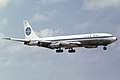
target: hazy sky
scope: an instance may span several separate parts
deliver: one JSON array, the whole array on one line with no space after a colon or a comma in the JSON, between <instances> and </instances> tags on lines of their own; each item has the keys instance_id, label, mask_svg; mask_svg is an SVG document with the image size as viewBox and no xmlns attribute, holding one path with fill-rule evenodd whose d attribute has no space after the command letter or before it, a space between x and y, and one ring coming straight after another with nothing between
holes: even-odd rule
<instances>
[{"instance_id":1,"label":"hazy sky","mask_svg":"<svg viewBox=\"0 0 120 80\"><path fill-rule=\"evenodd\" d=\"M0 0L0 37L13 37L24 38L23 25L23 20L28 20L31 24L33 28L36 32L38 36L42 37L47 36L53 36L62 35L75 34L88 33L101 32L105 32L110 33L119 38L120 34L120 0ZM71 55L67 53L67 51L64 52L64 54L56 54L55 51L43 48L35 47L31 47L25 46L22 44L18 42L14 42L2 40L0 42L0 80L120 80L120 40L113 44L108 46L108 50L103 52L102 48L104 47L100 47L96 49L91 49L79 48L75 49L77 50L76 54Z\"/></svg>"}]
</instances>

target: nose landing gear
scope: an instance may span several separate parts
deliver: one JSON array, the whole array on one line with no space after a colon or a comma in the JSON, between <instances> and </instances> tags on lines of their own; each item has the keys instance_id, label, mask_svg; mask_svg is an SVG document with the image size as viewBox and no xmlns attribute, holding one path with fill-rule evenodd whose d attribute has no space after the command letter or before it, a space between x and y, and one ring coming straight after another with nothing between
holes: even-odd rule
<instances>
[{"instance_id":1,"label":"nose landing gear","mask_svg":"<svg viewBox=\"0 0 120 80\"><path fill-rule=\"evenodd\" d=\"M103 50L107 50L107 47L105 46L104 45Z\"/></svg>"}]
</instances>

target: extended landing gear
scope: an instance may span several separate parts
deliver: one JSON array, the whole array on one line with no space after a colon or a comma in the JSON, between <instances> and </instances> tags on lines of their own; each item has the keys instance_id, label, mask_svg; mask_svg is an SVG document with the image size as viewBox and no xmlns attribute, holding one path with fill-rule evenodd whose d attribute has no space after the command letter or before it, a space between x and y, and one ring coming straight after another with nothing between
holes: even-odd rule
<instances>
[{"instance_id":1,"label":"extended landing gear","mask_svg":"<svg viewBox=\"0 0 120 80\"><path fill-rule=\"evenodd\" d=\"M71 53L75 53L77 51L73 49L69 49L68 52Z\"/></svg>"},{"instance_id":2,"label":"extended landing gear","mask_svg":"<svg viewBox=\"0 0 120 80\"><path fill-rule=\"evenodd\" d=\"M107 47L105 46L104 45L103 50L107 50Z\"/></svg>"},{"instance_id":3,"label":"extended landing gear","mask_svg":"<svg viewBox=\"0 0 120 80\"><path fill-rule=\"evenodd\" d=\"M57 48L56 53L63 53L63 50L62 49L58 49Z\"/></svg>"},{"instance_id":4,"label":"extended landing gear","mask_svg":"<svg viewBox=\"0 0 120 80\"><path fill-rule=\"evenodd\" d=\"M69 51L67 52L71 53L75 53L77 51L75 49L71 48L67 50ZM63 53L63 49L60 48L56 50L56 53Z\"/></svg>"}]
</instances>

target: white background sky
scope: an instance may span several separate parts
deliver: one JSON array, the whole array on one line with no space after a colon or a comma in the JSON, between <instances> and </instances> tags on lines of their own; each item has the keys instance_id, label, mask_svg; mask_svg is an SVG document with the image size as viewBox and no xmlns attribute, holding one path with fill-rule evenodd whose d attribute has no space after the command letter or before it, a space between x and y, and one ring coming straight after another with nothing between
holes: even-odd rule
<instances>
[{"instance_id":1,"label":"white background sky","mask_svg":"<svg viewBox=\"0 0 120 80\"><path fill-rule=\"evenodd\" d=\"M38 35L42 37L47 36L65 35L72 34L90 33L99 32L104 32L111 33L119 39L120 33L120 0L0 0L0 37L13 37L24 38L23 25L23 20L28 20ZM20 43L1 40L0 43L0 80L120 80L120 44L119 40L115 43L109 46L107 51L103 51L101 46L100 48L94 49L90 49L78 48L76 54L72 55L68 54L66 50L63 55L59 55L55 53L56 52L48 49L47 49L36 47L31 47L25 46Z\"/></svg>"}]
</instances>

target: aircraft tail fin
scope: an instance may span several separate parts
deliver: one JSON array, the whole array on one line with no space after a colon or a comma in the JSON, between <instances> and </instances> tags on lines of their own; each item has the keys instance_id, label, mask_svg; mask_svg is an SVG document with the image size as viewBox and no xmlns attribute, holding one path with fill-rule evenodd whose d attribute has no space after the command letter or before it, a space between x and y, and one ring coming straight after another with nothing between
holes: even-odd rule
<instances>
[{"instance_id":1,"label":"aircraft tail fin","mask_svg":"<svg viewBox=\"0 0 120 80\"><path fill-rule=\"evenodd\" d=\"M24 23L24 33L27 40L39 39L38 38L38 37L34 32L32 28L27 20L24 20L23 25Z\"/></svg>"}]
</instances>

